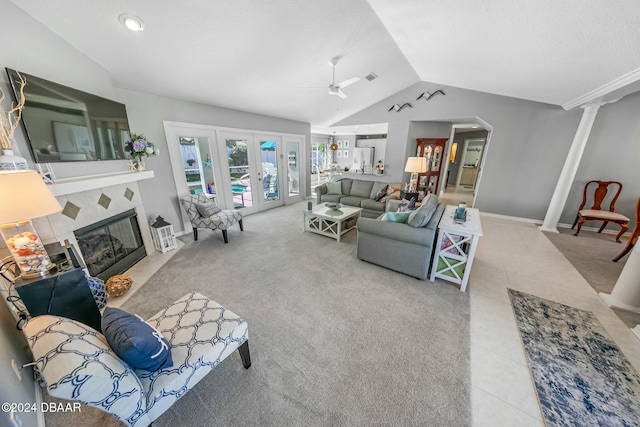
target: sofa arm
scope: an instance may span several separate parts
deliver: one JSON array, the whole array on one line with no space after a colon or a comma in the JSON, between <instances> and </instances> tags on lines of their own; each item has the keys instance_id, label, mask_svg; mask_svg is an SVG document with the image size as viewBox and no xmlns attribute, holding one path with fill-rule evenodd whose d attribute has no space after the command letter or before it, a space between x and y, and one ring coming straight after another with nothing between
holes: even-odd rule
<instances>
[{"instance_id":1,"label":"sofa arm","mask_svg":"<svg viewBox=\"0 0 640 427\"><path fill-rule=\"evenodd\" d=\"M315 186L315 191L317 199L317 204L319 204L323 201L321 201L321 197L323 194L327 194L327 188L326 184L323 184L316 187Z\"/></svg>"},{"instance_id":2,"label":"sofa arm","mask_svg":"<svg viewBox=\"0 0 640 427\"><path fill-rule=\"evenodd\" d=\"M367 233L381 237L415 244L430 247L434 244L435 231L422 227L413 227L404 223L398 223L383 221L377 219L367 218L360 218L357 223L357 228L358 232Z\"/></svg>"}]
</instances>

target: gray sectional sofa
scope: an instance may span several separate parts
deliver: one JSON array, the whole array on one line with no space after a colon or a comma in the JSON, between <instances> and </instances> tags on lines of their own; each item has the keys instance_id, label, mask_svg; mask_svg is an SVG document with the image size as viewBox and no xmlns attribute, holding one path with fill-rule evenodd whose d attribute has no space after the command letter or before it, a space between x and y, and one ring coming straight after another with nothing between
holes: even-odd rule
<instances>
[{"instance_id":1,"label":"gray sectional sofa","mask_svg":"<svg viewBox=\"0 0 640 427\"><path fill-rule=\"evenodd\" d=\"M426 279L431 265L437 234L437 227L443 214L446 204L435 201L436 206L429 218L420 223L413 222L413 226L408 223L387 222L380 219L360 218L357 224L358 235L357 240L357 258L421 279ZM427 225L422 225L425 221Z\"/></svg>"},{"instance_id":2,"label":"gray sectional sofa","mask_svg":"<svg viewBox=\"0 0 640 427\"><path fill-rule=\"evenodd\" d=\"M349 178L340 178L332 182L340 182L340 194L335 191L329 191L327 184L323 184L315 188L318 204L329 202L338 202L344 205L352 206L362 208L361 217L368 218L376 218L386 212L387 203L391 200L399 200L400 194L401 184L392 184L375 181L371 181ZM386 196L383 201L376 201L376 196L380 190L388 185L396 191Z\"/></svg>"}]
</instances>

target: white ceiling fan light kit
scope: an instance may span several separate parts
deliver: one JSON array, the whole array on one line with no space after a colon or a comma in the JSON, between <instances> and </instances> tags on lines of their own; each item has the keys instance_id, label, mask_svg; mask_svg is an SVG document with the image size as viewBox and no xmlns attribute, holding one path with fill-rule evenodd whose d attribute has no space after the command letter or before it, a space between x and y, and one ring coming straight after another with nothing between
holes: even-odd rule
<instances>
[{"instance_id":1,"label":"white ceiling fan light kit","mask_svg":"<svg viewBox=\"0 0 640 427\"><path fill-rule=\"evenodd\" d=\"M361 79L358 77L354 77L337 84L335 82L335 69L337 62L338 64L339 57L333 57L329 62L333 69L333 75L332 82L328 88L328 93L331 95L336 95L343 99L347 98L347 95L341 90L344 88L355 83Z\"/></svg>"}]
</instances>

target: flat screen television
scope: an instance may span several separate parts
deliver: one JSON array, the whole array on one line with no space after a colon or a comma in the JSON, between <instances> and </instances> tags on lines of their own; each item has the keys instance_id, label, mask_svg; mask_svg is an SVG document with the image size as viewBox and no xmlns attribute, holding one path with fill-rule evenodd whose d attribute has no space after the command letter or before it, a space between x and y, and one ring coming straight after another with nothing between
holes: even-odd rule
<instances>
[{"instance_id":1,"label":"flat screen television","mask_svg":"<svg viewBox=\"0 0 640 427\"><path fill-rule=\"evenodd\" d=\"M24 88L25 104L22 114L22 123L34 161L38 163L124 159L129 157L124 149L125 145L129 138L129 125L125 105L114 101L20 72L27 82ZM20 88L20 79L16 71L6 68L14 97L17 101Z\"/></svg>"}]
</instances>

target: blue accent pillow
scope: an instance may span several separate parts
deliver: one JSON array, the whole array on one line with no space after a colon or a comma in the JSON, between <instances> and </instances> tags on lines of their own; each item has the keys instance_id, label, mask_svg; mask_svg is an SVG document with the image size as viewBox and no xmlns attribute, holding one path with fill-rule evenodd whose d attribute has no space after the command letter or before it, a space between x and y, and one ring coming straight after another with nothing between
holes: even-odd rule
<instances>
[{"instance_id":1,"label":"blue accent pillow","mask_svg":"<svg viewBox=\"0 0 640 427\"><path fill-rule=\"evenodd\" d=\"M126 363L132 368L152 371L167 368L173 365L169 343L161 334L138 316L113 307L106 307L103 313L101 327L104 335L113 351Z\"/></svg>"},{"instance_id":2,"label":"blue accent pillow","mask_svg":"<svg viewBox=\"0 0 640 427\"><path fill-rule=\"evenodd\" d=\"M411 214L411 212L388 212L382 217L382 221L400 223L406 223L408 219Z\"/></svg>"}]
</instances>

